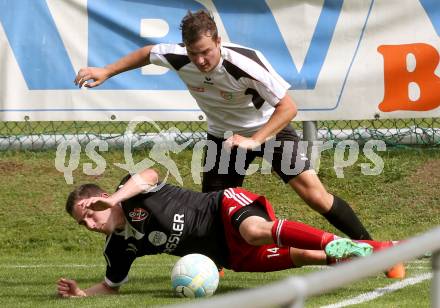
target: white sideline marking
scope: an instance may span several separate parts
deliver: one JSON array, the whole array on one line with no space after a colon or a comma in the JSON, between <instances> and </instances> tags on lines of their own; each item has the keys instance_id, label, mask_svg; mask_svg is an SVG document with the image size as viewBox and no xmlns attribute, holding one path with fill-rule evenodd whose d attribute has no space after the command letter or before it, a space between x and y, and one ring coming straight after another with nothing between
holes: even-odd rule
<instances>
[{"instance_id":1,"label":"white sideline marking","mask_svg":"<svg viewBox=\"0 0 440 308\"><path fill-rule=\"evenodd\" d=\"M409 264L405 264L405 268L408 269L430 269L433 267L428 263L425 265ZM301 268L312 269L327 269L330 267L326 265L306 265L308 266L304 266Z\"/></svg>"},{"instance_id":2,"label":"white sideline marking","mask_svg":"<svg viewBox=\"0 0 440 308\"><path fill-rule=\"evenodd\" d=\"M56 265L50 264L46 264L24 265L26 264L18 265L20 264L12 265L0 265L0 269L21 269L42 268L71 268L69 267L78 268L99 267L104 267L107 265L104 263L102 264L60 264ZM135 264L137 265L133 265L133 267L151 267L151 264ZM161 265L155 265L155 267L160 266L169 267L173 265L171 264L163 264Z\"/></svg>"},{"instance_id":3,"label":"white sideline marking","mask_svg":"<svg viewBox=\"0 0 440 308\"><path fill-rule=\"evenodd\" d=\"M25 269L28 268L57 268L72 267L76 268L91 267L102 267L106 265L105 263L101 264L57 264L59 265L53 264L0 264L0 268L6 269L21 268ZM423 260L414 260L405 264L406 268L417 269L430 269L431 267L430 262ZM317 269L325 269L330 266L324 265L312 265L310 266L304 266L304 268ZM151 267L151 264L144 264L140 263L133 266L142 267ZM160 264L163 266L172 266L171 262L170 264Z\"/></svg>"},{"instance_id":4,"label":"white sideline marking","mask_svg":"<svg viewBox=\"0 0 440 308\"><path fill-rule=\"evenodd\" d=\"M425 273L414 277L408 278L398 282L392 284L382 288L379 288L371 292L365 293L362 294L353 298L329 305L321 306L321 308L335 308L344 307L357 304L373 300L386 294L393 292L411 285L417 284L425 280L432 278L432 273Z\"/></svg>"},{"instance_id":5,"label":"white sideline marking","mask_svg":"<svg viewBox=\"0 0 440 308\"><path fill-rule=\"evenodd\" d=\"M77 268L90 267L101 267L105 266L105 264L101 265L95 264L63 264L59 265L49 264L38 264L34 265L0 265L0 268L12 269L17 268L24 268L22 269L31 268L58 268L73 267Z\"/></svg>"}]
</instances>

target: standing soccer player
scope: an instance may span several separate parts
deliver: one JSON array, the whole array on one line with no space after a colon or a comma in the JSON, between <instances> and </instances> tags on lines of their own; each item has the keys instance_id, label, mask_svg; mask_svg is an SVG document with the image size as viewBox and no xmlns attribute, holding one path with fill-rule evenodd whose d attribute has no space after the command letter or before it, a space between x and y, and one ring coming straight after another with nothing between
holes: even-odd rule
<instances>
[{"instance_id":1,"label":"standing soccer player","mask_svg":"<svg viewBox=\"0 0 440 308\"><path fill-rule=\"evenodd\" d=\"M208 141L215 143L217 147L216 153L206 152L205 163L214 166L210 171L204 171L202 188L204 192L221 190L230 187L242 186L246 170L255 157L259 156L269 160L273 169L285 183L289 184L310 207L322 215L334 226L352 239L371 239L369 234L347 202L327 191L311 166L304 152L299 149L299 138L290 123L297 113L296 105L286 91L291 86L279 76L259 51L233 44L222 42L213 18L207 11L201 10L194 13L188 12L181 22L183 44L161 44L145 46L103 68L90 67L81 69L74 80L77 85L91 88L99 85L114 75L152 63L174 70L183 81L201 109L207 115L208 129ZM220 160L231 151L227 165L223 165Z\"/></svg>"}]
</instances>

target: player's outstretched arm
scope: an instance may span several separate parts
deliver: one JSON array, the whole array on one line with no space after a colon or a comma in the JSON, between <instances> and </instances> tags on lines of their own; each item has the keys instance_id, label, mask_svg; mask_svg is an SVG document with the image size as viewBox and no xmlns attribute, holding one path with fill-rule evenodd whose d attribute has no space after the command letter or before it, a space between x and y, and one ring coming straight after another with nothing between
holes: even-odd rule
<instances>
[{"instance_id":1,"label":"player's outstretched arm","mask_svg":"<svg viewBox=\"0 0 440 308\"><path fill-rule=\"evenodd\" d=\"M134 175L117 191L109 197L109 198L113 204L117 204L139 194L148 192L156 186L159 180L159 176L157 172L153 169L146 169Z\"/></svg>"},{"instance_id":2,"label":"player's outstretched arm","mask_svg":"<svg viewBox=\"0 0 440 308\"><path fill-rule=\"evenodd\" d=\"M109 196L106 193L100 196L92 197L80 200L77 205L86 209L91 209L95 211L103 211L116 205L126 200L139 194L148 192L153 189L157 185L159 177L156 171L152 169L146 169L132 176L123 186L123 187L113 194Z\"/></svg>"},{"instance_id":3,"label":"player's outstretched arm","mask_svg":"<svg viewBox=\"0 0 440 308\"><path fill-rule=\"evenodd\" d=\"M89 208L95 211L103 211L116 205L118 203L113 203L111 199L110 198L109 199L107 194L104 194L104 196L96 197L92 197L85 199L83 199L78 202L78 206L85 208Z\"/></svg>"},{"instance_id":4,"label":"player's outstretched arm","mask_svg":"<svg viewBox=\"0 0 440 308\"><path fill-rule=\"evenodd\" d=\"M144 66L150 64L149 57L150 59L150 52L153 46L154 45L148 45L133 52L121 58L117 61L102 68L98 67L91 67L81 68L78 72L75 78L74 83L80 87L84 86L90 88L95 87L101 84L109 78L113 76L126 71Z\"/></svg>"},{"instance_id":5,"label":"player's outstretched arm","mask_svg":"<svg viewBox=\"0 0 440 308\"><path fill-rule=\"evenodd\" d=\"M60 278L57 283L57 290L58 296L65 298L90 296L102 294L102 295L107 294L118 294L118 288L112 288L108 286L103 282L97 284L89 288L83 290L79 288L76 281L74 280L64 278Z\"/></svg>"}]
</instances>

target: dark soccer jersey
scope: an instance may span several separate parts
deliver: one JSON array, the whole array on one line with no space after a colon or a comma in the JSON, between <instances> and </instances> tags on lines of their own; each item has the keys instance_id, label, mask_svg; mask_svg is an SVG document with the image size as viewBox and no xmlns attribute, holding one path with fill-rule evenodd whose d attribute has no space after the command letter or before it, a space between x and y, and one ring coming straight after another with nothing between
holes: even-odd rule
<instances>
[{"instance_id":1,"label":"dark soccer jersey","mask_svg":"<svg viewBox=\"0 0 440 308\"><path fill-rule=\"evenodd\" d=\"M200 253L208 256L215 261L217 265L227 266L226 260L227 248L220 216L218 212L221 192L203 193L195 192L165 184L159 190L136 196L123 202L122 206L127 222L125 230L111 234L107 239L104 253L107 262L106 281L110 286L117 286L125 282L132 263L137 257L161 253L166 253L181 256L191 253Z\"/></svg>"}]
</instances>

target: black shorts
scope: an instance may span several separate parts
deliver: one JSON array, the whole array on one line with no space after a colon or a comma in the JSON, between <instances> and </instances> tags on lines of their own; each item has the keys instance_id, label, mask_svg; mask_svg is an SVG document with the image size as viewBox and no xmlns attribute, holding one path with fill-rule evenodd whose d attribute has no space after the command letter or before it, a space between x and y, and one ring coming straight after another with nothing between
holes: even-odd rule
<instances>
[{"instance_id":1,"label":"black shorts","mask_svg":"<svg viewBox=\"0 0 440 308\"><path fill-rule=\"evenodd\" d=\"M261 157L271 165L271 169L277 173L286 184L298 174L310 169L310 162L307 158L307 142L300 141L300 139L292 127L288 125L276 135L276 137L261 145L258 149L252 150L247 150L235 147L229 152L224 149L223 145L224 139L207 134L207 146L205 147L203 179L202 184L202 191L205 192L221 190L231 187L241 187L247 170L252 162L257 157Z\"/></svg>"}]
</instances>

